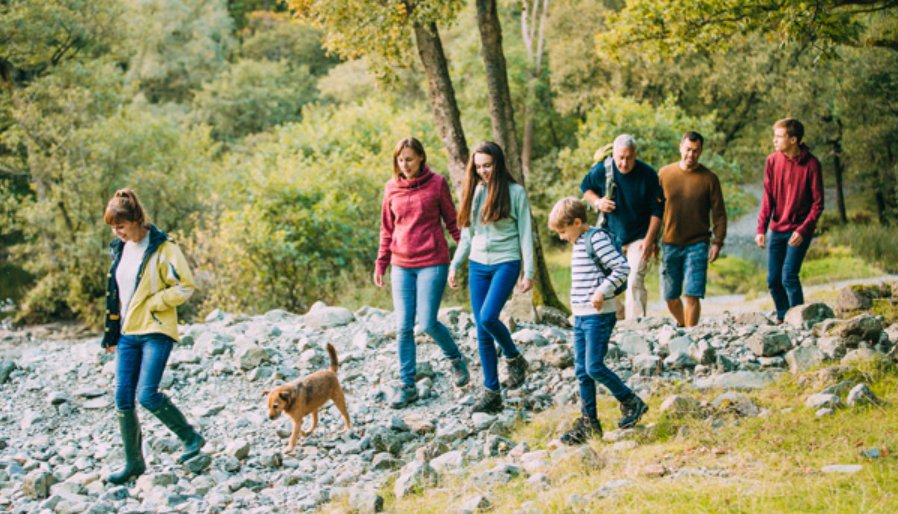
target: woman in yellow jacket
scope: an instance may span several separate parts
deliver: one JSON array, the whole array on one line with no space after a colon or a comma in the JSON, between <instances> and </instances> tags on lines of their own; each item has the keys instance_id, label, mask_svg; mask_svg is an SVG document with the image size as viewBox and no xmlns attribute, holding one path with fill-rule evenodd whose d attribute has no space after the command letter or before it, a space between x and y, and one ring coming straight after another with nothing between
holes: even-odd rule
<instances>
[{"instance_id":1,"label":"woman in yellow jacket","mask_svg":"<svg viewBox=\"0 0 898 514\"><path fill-rule=\"evenodd\" d=\"M185 450L177 462L185 462L199 453L206 441L189 423L168 397L157 391L174 343L178 340L177 316L176 307L186 302L194 290L192 274L180 249L168 235L149 223L136 194L130 188L117 191L106 207L104 219L116 237L111 244L112 264L107 277L107 298L105 331L102 344L108 351L117 353L115 402L125 456L125 468L108 475L107 481L114 484L122 484L146 471L141 445L141 432L136 413L135 398L180 438Z\"/></svg>"}]
</instances>

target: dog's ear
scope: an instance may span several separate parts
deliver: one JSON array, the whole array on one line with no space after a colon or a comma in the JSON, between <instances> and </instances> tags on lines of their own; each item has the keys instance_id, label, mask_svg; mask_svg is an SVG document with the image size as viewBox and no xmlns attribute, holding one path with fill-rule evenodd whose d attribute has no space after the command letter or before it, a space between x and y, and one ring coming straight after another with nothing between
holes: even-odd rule
<instances>
[{"instance_id":1,"label":"dog's ear","mask_svg":"<svg viewBox=\"0 0 898 514\"><path fill-rule=\"evenodd\" d=\"M293 396L294 393L292 389L285 388L285 389L280 392L279 396L282 400L286 402L290 402L292 400Z\"/></svg>"}]
</instances>

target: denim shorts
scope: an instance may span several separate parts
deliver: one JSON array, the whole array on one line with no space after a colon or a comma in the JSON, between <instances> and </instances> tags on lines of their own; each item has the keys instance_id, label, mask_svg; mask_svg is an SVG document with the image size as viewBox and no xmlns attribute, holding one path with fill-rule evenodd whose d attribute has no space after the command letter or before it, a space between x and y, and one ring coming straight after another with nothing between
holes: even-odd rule
<instances>
[{"instance_id":1,"label":"denim shorts","mask_svg":"<svg viewBox=\"0 0 898 514\"><path fill-rule=\"evenodd\" d=\"M709 242L700 242L684 246L671 245L662 243L661 276L663 296L665 300L673 300L678 298L682 295L703 298L705 294L708 263Z\"/></svg>"}]
</instances>

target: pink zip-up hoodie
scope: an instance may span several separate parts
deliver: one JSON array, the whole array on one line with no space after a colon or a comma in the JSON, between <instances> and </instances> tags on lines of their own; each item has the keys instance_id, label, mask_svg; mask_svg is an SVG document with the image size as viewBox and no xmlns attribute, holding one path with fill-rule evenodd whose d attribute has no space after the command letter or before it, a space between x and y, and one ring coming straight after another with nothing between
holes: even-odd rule
<instances>
[{"instance_id":1,"label":"pink zip-up hoodie","mask_svg":"<svg viewBox=\"0 0 898 514\"><path fill-rule=\"evenodd\" d=\"M456 212L447 180L425 167L414 179L406 179L402 175L387 182L382 203L380 242L376 265L376 273L384 274L389 264L407 268L419 268L450 263L450 258L447 241L443 229L443 223L456 244L461 236L456 221Z\"/></svg>"}]
</instances>

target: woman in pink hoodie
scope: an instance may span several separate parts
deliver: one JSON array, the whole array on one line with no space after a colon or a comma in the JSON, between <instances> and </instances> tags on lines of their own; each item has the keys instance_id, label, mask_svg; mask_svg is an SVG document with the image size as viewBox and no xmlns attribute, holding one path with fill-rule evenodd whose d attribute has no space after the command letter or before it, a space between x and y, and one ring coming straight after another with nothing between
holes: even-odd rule
<instances>
[{"instance_id":1,"label":"woman in pink hoodie","mask_svg":"<svg viewBox=\"0 0 898 514\"><path fill-rule=\"evenodd\" d=\"M455 385L461 387L470 380L466 362L448 329L436 319L447 278L450 257L443 225L455 241L459 242L460 232L456 223L456 212L447 180L426 167L426 154L422 144L416 138L405 138L396 145L393 154L393 178L386 183L382 205L380 243L373 279L376 287L382 287L387 266L392 264L391 277L392 292L397 328L398 350L402 386L391 403L392 408L401 408L419 399L415 383L416 365L416 350L414 338L414 326L416 317L424 332L432 337L452 364Z\"/></svg>"}]
</instances>

